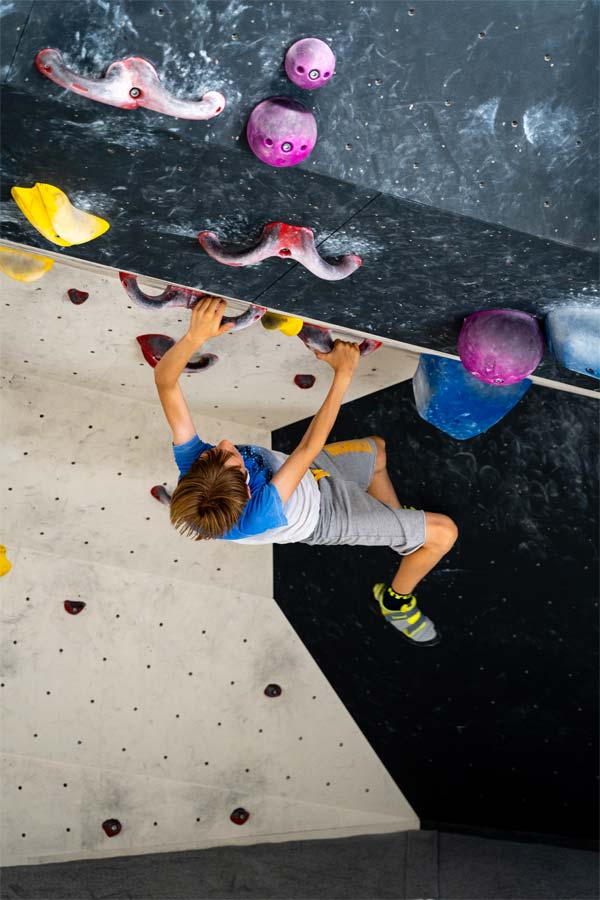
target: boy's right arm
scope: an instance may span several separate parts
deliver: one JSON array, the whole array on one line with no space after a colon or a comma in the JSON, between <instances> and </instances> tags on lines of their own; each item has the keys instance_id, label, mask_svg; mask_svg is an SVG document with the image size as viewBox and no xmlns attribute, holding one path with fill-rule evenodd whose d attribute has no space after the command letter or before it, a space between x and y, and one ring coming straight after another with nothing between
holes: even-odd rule
<instances>
[{"instance_id":1,"label":"boy's right arm","mask_svg":"<svg viewBox=\"0 0 600 900\"><path fill-rule=\"evenodd\" d=\"M221 325L221 320L226 308L226 301L210 296L201 299L192 310L188 332L167 351L154 369L155 382L164 412L173 434L173 444L183 444L195 436L196 430L181 388L178 382L180 376L189 360L205 341L231 330L232 324Z\"/></svg>"}]
</instances>

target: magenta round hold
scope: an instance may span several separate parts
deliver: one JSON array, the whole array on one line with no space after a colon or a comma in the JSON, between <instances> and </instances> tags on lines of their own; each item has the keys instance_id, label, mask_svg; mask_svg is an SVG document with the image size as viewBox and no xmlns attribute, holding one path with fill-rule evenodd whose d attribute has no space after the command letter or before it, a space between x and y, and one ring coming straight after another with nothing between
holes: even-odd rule
<instances>
[{"instance_id":1,"label":"magenta round hold","mask_svg":"<svg viewBox=\"0 0 600 900\"><path fill-rule=\"evenodd\" d=\"M537 320L528 313L510 309L496 309L473 313L465 318L458 340L458 351L461 361L470 374L486 384L497 385L507 385L520 382L535 370L543 356L544 342Z\"/></svg>"},{"instance_id":2,"label":"magenta round hold","mask_svg":"<svg viewBox=\"0 0 600 900\"><path fill-rule=\"evenodd\" d=\"M335 56L330 47L323 41L317 38L305 38L296 42L288 49L285 59L285 69L290 80L300 87L306 89L314 89L322 87L327 84L334 72L335 66Z\"/></svg>"},{"instance_id":3,"label":"magenta round hold","mask_svg":"<svg viewBox=\"0 0 600 900\"><path fill-rule=\"evenodd\" d=\"M281 167L296 165L308 157L314 148L317 137L317 124L312 112L301 103L288 97L273 97L259 103L251 113L247 126L247 138L252 151L262 161L272 166Z\"/></svg>"}]
</instances>

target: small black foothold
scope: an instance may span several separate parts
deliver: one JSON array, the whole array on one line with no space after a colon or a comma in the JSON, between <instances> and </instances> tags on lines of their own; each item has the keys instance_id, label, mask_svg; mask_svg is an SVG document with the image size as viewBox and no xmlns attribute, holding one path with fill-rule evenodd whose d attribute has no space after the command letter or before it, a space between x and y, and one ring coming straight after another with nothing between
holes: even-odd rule
<instances>
[{"instance_id":1,"label":"small black foothold","mask_svg":"<svg viewBox=\"0 0 600 900\"><path fill-rule=\"evenodd\" d=\"M114 819L107 819L102 823L102 827L105 832L107 836L112 837L117 835L121 832L122 828L121 824L118 820Z\"/></svg>"},{"instance_id":2,"label":"small black foothold","mask_svg":"<svg viewBox=\"0 0 600 900\"><path fill-rule=\"evenodd\" d=\"M237 808L231 813L230 819L233 823L238 825L242 825L246 823L250 817L250 815L245 809L241 808Z\"/></svg>"},{"instance_id":3,"label":"small black foothold","mask_svg":"<svg viewBox=\"0 0 600 900\"><path fill-rule=\"evenodd\" d=\"M281 696L282 692L282 688L279 685L271 683L265 688L264 693L267 697L273 698Z\"/></svg>"},{"instance_id":4,"label":"small black foothold","mask_svg":"<svg viewBox=\"0 0 600 900\"><path fill-rule=\"evenodd\" d=\"M312 387L315 383L316 379L314 375L308 374L299 374L294 377L294 382L299 388L304 389L308 389Z\"/></svg>"},{"instance_id":5,"label":"small black foothold","mask_svg":"<svg viewBox=\"0 0 600 900\"><path fill-rule=\"evenodd\" d=\"M72 615L77 615L85 608L86 604L80 601L76 601L66 600L63 605L66 612Z\"/></svg>"},{"instance_id":6,"label":"small black foothold","mask_svg":"<svg viewBox=\"0 0 600 900\"><path fill-rule=\"evenodd\" d=\"M75 289L69 289L67 293L69 298L73 304L78 305L82 304L89 297L89 293Z\"/></svg>"}]
</instances>

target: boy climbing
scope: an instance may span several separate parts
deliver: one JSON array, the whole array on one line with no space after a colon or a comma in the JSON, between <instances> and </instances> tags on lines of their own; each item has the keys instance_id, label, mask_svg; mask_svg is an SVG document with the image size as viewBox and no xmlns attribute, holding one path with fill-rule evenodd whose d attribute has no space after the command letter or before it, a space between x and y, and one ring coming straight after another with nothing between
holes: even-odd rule
<instances>
[{"instance_id":1,"label":"boy climbing","mask_svg":"<svg viewBox=\"0 0 600 900\"><path fill-rule=\"evenodd\" d=\"M382 615L414 646L430 647L441 640L432 621L419 610L413 592L418 583L454 545L458 532L455 523L447 516L401 506L386 469L385 441L377 436L325 445L359 360L358 344L337 340L330 353L315 355L332 367L335 374L327 396L295 450L289 455L253 445L235 445L224 439L215 446L199 439L178 380L186 364L207 340L223 334L234 326L220 324L227 305L224 300L208 296L201 299L192 310L189 329L155 366L155 381L163 409L173 434L173 451L181 476L171 498L170 519L175 528L194 539L221 539L249 543L347 544L391 547L403 558L391 584L377 583L372 591Z\"/></svg>"}]
</instances>

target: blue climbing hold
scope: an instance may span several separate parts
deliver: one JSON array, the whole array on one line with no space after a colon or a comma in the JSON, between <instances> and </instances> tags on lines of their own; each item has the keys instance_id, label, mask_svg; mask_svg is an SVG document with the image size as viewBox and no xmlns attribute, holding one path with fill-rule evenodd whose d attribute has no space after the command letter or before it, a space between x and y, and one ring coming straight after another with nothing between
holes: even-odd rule
<instances>
[{"instance_id":1,"label":"blue climbing hold","mask_svg":"<svg viewBox=\"0 0 600 900\"><path fill-rule=\"evenodd\" d=\"M566 369L600 379L600 307L588 307L568 306L551 311L546 317L545 321L548 344L558 363Z\"/></svg>"},{"instance_id":2,"label":"blue climbing hold","mask_svg":"<svg viewBox=\"0 0 600 900\"><path fill-rule=\"evenodd\" d=\"M413 378L413 389L417 410L423 419L456 439L464 440L485 432L503 418L520 400L532 384L530 378L511 385L488 385L478 380L467 371L460 361L431 355L421 355L418 368Z\"/></svg>"}]
</instances>

